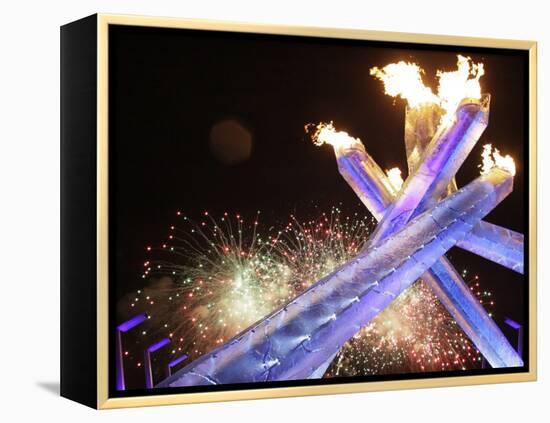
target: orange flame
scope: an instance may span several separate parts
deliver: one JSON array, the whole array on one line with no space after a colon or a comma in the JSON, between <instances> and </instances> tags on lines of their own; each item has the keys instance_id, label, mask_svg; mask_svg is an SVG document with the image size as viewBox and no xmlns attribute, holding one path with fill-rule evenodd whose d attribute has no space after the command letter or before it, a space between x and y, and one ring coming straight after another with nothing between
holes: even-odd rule
<instances>
[{"instance_id":1,"label":"orange flame","mask_svg":"<svg viewBox=\"0 0 550 423\"><path fill-rule=\"evenodd\" d=\"M415 107L420 104L425 103L438 103L439 101L430 88L425 86L420 75L425 72L417 64L402 61L386 65L384 68L380 69L376 67L370 69L370 74L379 79L384 83L385 93L393 97L399 96L407 101L410 107Z\"/></svg>"},{"instance_id":2,"label":"orange flame","mask_svg":"<svg viewBox=\"0 0 550 423\"><path fill-rule=\"evenodd\" d=\"M400 191L404 182L402 177L401 175L401 171L398 167L394 167L394 168L387 170L386 171L387 176L390 183L396 193Z\"/></svg>"},{"instance_id":3,"label":"orange flame","mask_svg":"<svg viewBox=\"0 0 550 423\"><path fill-rule=\"evenodd\" d=\"M315 145L320 146L324 144L329 144L336 148L348 148L356 144L361 143L360 139L351 137L347 132L341 131L336 131L332 122L328 123L319 123L318 125L314 125L315 131L312 137L312 140ZM311 125L312 124L304 126L307 133Z\"/></svg>"},{"instance_id":4,"label":"orange flame","mask_svg":"<svg viewBox=\"0 0 550 423\"><path fill-rule=\"evenodd\" d=\"M436 96L430 88L425 86L422 80L423 69L414 63L401 62L389 64L381 69L374 67L370 70L370 74L384 83L385 93L393 97L399 96L407 101L409 107L413 108L421 104L432 103L440 105L446 111L446 117L453 115L461 100L465 98L481 99L480 77L485 73L483 63L473 63L470 57L457 55L457 70L448 72L438 70L436 75L439 82Z\"/></svg>"},{"instance_id":5,"label":"orange flame","mask_svg":"<svg viewBox=\"0 0 550 423\"><path fill-rule=\"evenodd\" d=\"M439 80L438 93L442 108L448 113L454 113L460 102L465 98L481 99L481 88L479 80L485 73L484 67L483 63L473 63L470 57L465 57L458 54L457 66L457 70L449 72L437 71L437 76Z\"/></svg>"},{"instance_id":6,"label":"orange flame","mask_svg":"<svg viewBox=\"0 0 550 423\"><path fill-rule=\"evenodd\" d=\"M510 155L502 156L499 151L499 150L495 148L493 149L491 144L487 144L483 146L482 159L482 164L478 166L482 169L480 173L483 175L489 173L489 171L495 167L497 167L507 171L512 175L516 175L516 170L515 163L513 159Z\"/></svg>"}]
</instances>

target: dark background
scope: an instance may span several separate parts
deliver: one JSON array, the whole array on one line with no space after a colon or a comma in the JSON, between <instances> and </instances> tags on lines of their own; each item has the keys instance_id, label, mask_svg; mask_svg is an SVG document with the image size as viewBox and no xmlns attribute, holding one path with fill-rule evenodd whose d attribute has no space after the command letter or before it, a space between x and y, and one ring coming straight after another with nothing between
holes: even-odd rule
<instances>
[{"instance_id":1,"label":"dark background","mask_svg":"<svg viewBox=\"0 0 550 423\"><path fill-rule=\"evenodd\" d=\"M382 83L369 75L369 68L403 60L415 62L425 69L424 82L436 91L435 70L456 70L456 54L468 55L476 62L484 62L486 75L481 78L482 91L492 95L489 126L456 177L459 187L479 175L482 145L489 142L516 160L515 191L485 219L523 233L527 209L525 186L527 147L527 55L520 51L429 46L422 47L405 44L167 29L114 26L109 31L109 151L110 295L114 301L143 286L141 275L146 254L145 246L162 244L178 209L195 218L205 210L217 214L227 211L252 216L260 209L262 224L283 224L291 211L304 220L341 203L345 211L365 211L356 196L338 172L332 147L315 147L304 133L304 124L332 120L337 128L361 139L369 152L384 170L398 165L403 172L407 170L403 139L405 102L385 95ZM527 284L523 283L524 277L479 257L455 248L448 254L458 270L466 268L479 275L484 287L494 292L497 324L506 316L525 324ZM237 121L252 134L252 152L249 160L233 165L222 164L210 151L209 138L212 125L229 118Z\"/></svg>"}]
</instances>

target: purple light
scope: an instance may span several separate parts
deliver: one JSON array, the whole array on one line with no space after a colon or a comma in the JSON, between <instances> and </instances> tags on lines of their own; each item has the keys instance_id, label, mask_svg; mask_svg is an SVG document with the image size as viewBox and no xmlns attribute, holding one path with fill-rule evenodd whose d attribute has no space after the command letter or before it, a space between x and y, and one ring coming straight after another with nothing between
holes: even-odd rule
<instances>
[{"instance_id":1,"label":"purple light","mask_svg":"<svg viewBox=\"0 0 550 423\"><path fill-rule=\"evenodd\" d=\"M119 325L117 328L119 331L124 333L145 321L148 317L146 313L145 313L138 315L127 321Z\"/></svg>"},{"instance_id":2,"label":"purple light","mask_svg":"<svg viewBox=\"0 0 550 423\"><path fill-rule=\"evenodd\" d=\"M153 353L166 345L171 342L171 338L164 338L159 341L153 344L147 348L144 352L144 360L145 382L146 388L149 389L153 388L154 384L153 381L153 377L151 359L151 353Z\"/></svg>"},{"instance_id":3,"label":"purple light","mask_svg":"<svg viewBox=\"0 0 550 423\"><path fill-rule=\"evenodd\" d=\"M518 330L522 328L522 325L521 325L513 320L508 318L505 321L506 324L516 330Z\"/></svg>"},{"instance_id":4,"label":"purple light","mask_svg":"<svg viewBox=\"0 0 550 423\"><path fill-rule=\"evenodd\" d=\"M147 351L150 353L152 353L156 351L166 345L171 342L170 338L165 338L148 347Z\"/></svg>"},{"instance_id":5,"label":"purple light","mask_svg":"<svg viewBox=\"0 0 550 423\"><path fill-rule=\"evenodd\" d=\"M116 384L117 390L125 390L124 369L123 357L122 348L122 334L130 330L143 322L148 319L148 315L145 313L138 315L127 321L117 326L116 339Z\"/></svg>"},{"instance_id":6,"label":"purple light","mask_svg":"<svg viewBox=\"0 0 550 423\"><path fill-rule=\"evenodd\" d=\"M168 368L171 368L177 365L188 358L188 356L187 354L183 354L178 357L170 362L169 361Z\"/></svg>"},{"instance_id":7,"label":"purple light","mask_svg":"<svg viewBox=\"0 0 550 423\"><path fill-rule=\"evenodd\" d=\"M509 318L505 318L505 324L506 324L512 328L517 331L517 351L520 356L524 355L523 354L523 339L524 335L523 326L519 323Z\"/></svg>"}]
</instances>

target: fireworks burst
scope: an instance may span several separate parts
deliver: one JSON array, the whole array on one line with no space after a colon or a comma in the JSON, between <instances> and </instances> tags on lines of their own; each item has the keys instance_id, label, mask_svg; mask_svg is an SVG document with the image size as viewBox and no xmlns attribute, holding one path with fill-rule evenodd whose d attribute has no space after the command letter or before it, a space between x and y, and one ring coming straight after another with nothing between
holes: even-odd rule
<instances>
[{"instance_id":1,"label":"fireworks burst","mask_svg":"<svg viewBox=\"0 0 550 423\"><path fill-rule=\"evenodd\" d=\"M338 208L333 208L330 213L324 213L314 220L302 221L292 214L281 228L261 228L259 211L250 221L237 214L225 213L216 219L206 211L197 222L178 212L178 223L170 227L166 243L146 248L154 258L145 262L142 277L148 281L148 287L141 289L121 306L132 313L147 312L151 320L141 335L152 337L168 336L172 339L170 353L174 356L185 352L193 360L217 347L290 300L359 252L375 223L371 217L358 215L344 216ZM481 356L456 323L422 281L418 281L344 346L326 373L327 377L471 368L480 366ZM492 304L490 293L479 290L479 281L476 276L468 282L482 303Z\"/></svg>"},{"instance_id":2,"label":"fireworks burst","mask_svg":"<svg viewBox=\"0 0 550 423\"><path fill-rule=\"evenodd\" d=\"M419 280L407 290L402 293L390 306L376 317L346 344L328 370L327 377L342 376L357 376L369 374L386 374L408 372L463 370L481 367L482 356L465 335L456 322L448 313L436 297L423 281ZM485 307L493 308L493 303L490 292L480 290L478 276L469 278L465 269L462 274L471 289Z\"/></svg>"}]
</instances>

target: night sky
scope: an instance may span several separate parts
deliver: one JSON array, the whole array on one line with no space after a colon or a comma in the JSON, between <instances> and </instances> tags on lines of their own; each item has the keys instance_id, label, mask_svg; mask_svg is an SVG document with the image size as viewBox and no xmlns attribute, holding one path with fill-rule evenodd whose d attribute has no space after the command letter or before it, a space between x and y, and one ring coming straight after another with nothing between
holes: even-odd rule
<instances>
[{"instance_id":1,"label":"night sky","mask_svg":"<svg viewBox=\"0 0 550 423\"><path fill-rule=\"evenodd\" d=\"M304 132L304 124L333 121L336 128L362 140L367 150L384 170L397 166L405 173L407 169L403 138L405 102L384 95L382 83L369 75L369 68L403 60L415 62L425 69L424 82L436 90L435 70L456 70L456 54L464 54L485 65L486 74L481 79L482 91L491 94L491 108L488 128L457 175L458 186L464 185L479 175L482 145L490 142L502 152L514 156L517 168L514 192L484 220L524 233L527 208L524 185L527 132L526 84L528 71L525 54L510 50L460 49L372 42L130 27L113 27L110 31L109 165L110 173L110 289L115 300L144 286L141 277L146 245L162 243L178 209L190 216L199 216L205 209L214 214L229 211L251 216L261 209L261 222L270 226L284 223L291 212L304 219L317 216L319 211L341 203L343 210L364 212L364 207L338 172L332 147L315 147ZM485 287L492 291L498 306L496 320L509 317L524 323L526 286L523 276L456 248L447 254L458 269L468 267L478 273ZM229 119L237 123L250 140L249 158L237 163L223 163L210 144L212 128Z\"/></svg>"}]
</instances>

